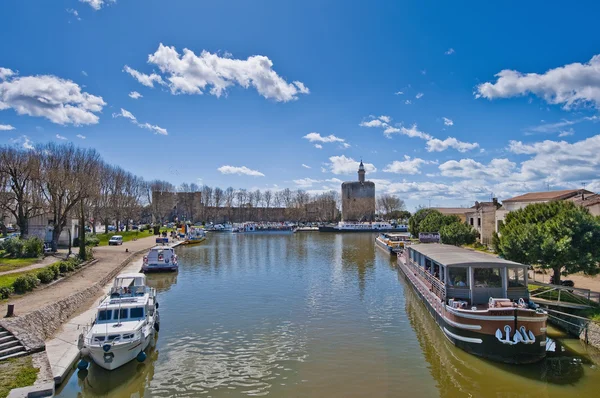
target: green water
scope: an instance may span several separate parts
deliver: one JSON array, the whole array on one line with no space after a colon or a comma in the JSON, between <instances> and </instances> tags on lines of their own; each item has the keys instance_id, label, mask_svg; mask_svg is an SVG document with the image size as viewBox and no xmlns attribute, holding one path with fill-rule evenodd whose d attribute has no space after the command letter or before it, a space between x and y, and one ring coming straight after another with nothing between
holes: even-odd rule
<instances>
[{"instance_id":1,"label":"green water","mask_svg":"<svg viewBox=\"0 0 600 398\"><path fill-rule=\"evenodd\" d=\"M57 392L58 397L226 397L270 396L275 397L467 397L587 397L600 395L600 372L588 357L599 355L572 339L562 338L548 345L555 350L544 362L529 366L506 366L482 360L457 349L449 343L394 265L387 253L374 245L375 234L328 234L308 232L289 235L260 235L212 234L202 245L179 248L180 269L178 274L151 275L148 282L159 289L161 331L144 364L133 362L111 373L93 365L87 372L76 372Z\"/></svg>"}]
</instances>

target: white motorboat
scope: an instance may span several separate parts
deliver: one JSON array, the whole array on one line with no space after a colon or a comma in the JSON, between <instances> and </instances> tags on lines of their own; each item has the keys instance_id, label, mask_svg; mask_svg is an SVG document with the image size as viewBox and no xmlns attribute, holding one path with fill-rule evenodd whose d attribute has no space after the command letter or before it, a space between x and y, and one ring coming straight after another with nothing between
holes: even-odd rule
<instances>
[{"instance_id":1,"label":"white motorboat","mask_svg":"<svg viewBox=\"0 0 600 398\"><path fill-rule=\"evenodd\" d=\"M145 273L149 272L172 271L178 271L178 259L173 248L168 246L155 246L149 250L148 254L143 257L142 271ZM203 241L204 237L196 242L198 243ZM189 244L187 238L184 244Z\"/></svg>"},{"instance_id":2,"label":"white motorboat","mask_svg":"<svg viewBox=\"0 0 600 398\"><path fill-rule=\"evenodd\" d=\"M407 232L409 228L405 225L393 225L387 222L347 222L343 221L333 225L319 226L319 232Z\"/></svg>"},{"instance_id":3,"label":"white motorboat","mask_svg":"<svg viewBox=\"0 0 600 398\"><path fill-rule=\"evenodd\" d=\"M99 366L108 370L113 370L135 359L142 362L146 359L145 351L159 328L159 321L158 304L156 300L156 289L146 286L146 276L141 273L130 273L117 276L109 293L97 308L97 316L91 327L80 336L80 347L83 357L89 357Z\"/></svg>"}]
</instances>

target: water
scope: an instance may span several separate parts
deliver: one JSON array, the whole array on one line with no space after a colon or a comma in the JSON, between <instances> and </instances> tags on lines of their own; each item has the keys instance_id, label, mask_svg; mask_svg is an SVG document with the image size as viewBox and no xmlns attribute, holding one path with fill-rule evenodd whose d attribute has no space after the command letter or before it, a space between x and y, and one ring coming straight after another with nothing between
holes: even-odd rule
<instances>
[{"instance_id":1,"label":"water","mask_svg":"<svg viewBox=\"0 0 600 398\"><path fill-rule=\"evenodd\" d=\"M111 373L93 365L87 372L75 372L57 393L58 397L270 397L390 397L394 396L435 397L557 397L596 396L600 388L600 372L590 359L598 351L587 349L576 340L561 336L549 345L555 352L544 362L529 366L507 366L482 360L457 349L448 342L402 276L398 274L388 254L374 245L374 234L328 234L309 232L290 235L258 235L212 234L202 245L177 249L180 260L179 274L149 275L149 282L159 290L161 330L155 346L144 364L133 362Z\"/></svg>"}]
</instances>

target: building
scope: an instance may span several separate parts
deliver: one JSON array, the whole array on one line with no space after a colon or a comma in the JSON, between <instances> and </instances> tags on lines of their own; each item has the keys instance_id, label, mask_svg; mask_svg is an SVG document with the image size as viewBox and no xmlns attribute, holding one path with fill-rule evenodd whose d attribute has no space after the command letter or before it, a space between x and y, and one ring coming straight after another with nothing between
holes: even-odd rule
<instances>
[{"instance_id":1,"label":"building","mask_svg":"<svg viewBox=\"0 0 600 398\"><path fill-rule=\"evenodd\" d=\"M46 242L52 241L52 233L54 226L54 219L51 213L43 214L31 217L28 221L28 236L31 237L36 236ZM68 218L66 225L61 232L57 243L61 246L69 246L69 237L71 240L71 244L79 235L79 219L73 218Z\"/></svg>"},{"instance_id":2,"label":"building","mask_svg":"<svg viewBox=\"0 0 600 398\"><path fill-rule=\"evenodd\" d=\"M440 212L442 214L447 216L450 215L454 215L460 218L461 221L466 223L467 221L466 213L472 210L471 208L466 208L460 207L456 208L444 207L435 207L431 209L433 209Z\"/></svg>"},{"instance_id":3,"label":"building","mask_svg":"<svg viewBox=\"0 0 600 398\"><path fill-rule=\"evenodd\" d=\"M596 194L591 195L584 195L575 197L571 199L575 204L579 205L588 209L593 216L600 216L600 195Z\"/></svg>"},{"instance_id":4,"label":"building","mask_svg":"<svg viewBox=\"0 0 600 398\"><path fill-rule=\"evenodd\" d=\"M496 229L496 212L499 206L499 203L495 197L492 202L475 202L475 205L469 209L465 214L467 224L474 228L479 234L479 242L486 245L491 245L493 236Z\"/></svg>"},{"instance_id":5,"label":"building","mask_svg":"<svg viewBox=\"0 0 600 398\"><path fill-rule=\"evenodd\" d=\"M375 183L365 180L365 168L361 159L358 171L358 181L348 182L342 183L342 221L374 221L375 217Z\"/></svg>"}]
</instances>

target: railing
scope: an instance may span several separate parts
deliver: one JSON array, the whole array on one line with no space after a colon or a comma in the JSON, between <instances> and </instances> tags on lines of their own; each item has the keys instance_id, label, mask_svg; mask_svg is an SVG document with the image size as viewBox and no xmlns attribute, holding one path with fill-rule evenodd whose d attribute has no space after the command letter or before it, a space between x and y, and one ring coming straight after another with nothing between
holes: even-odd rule
<instances>
[{"instance_id":1,"label":"railing","mask_svg":"<svg viewBox=\"0 0 600 398\"><path fill-rule=\"evenodd\" d=\"M446 296L446 291L445 284L438 279L434 276L427 272L421 267L417 265L406 255L406 264L412 269L414 273L418 275L427 282L427 284L430 289L436 296L442 300L445 300Z\"/></svg>"},{"instance_id":2,"label":"railing","mask_svg":"<svg viewBox=\"0 0 600 398\"><path fill-rule=\"evenodd\" d=\"M86 346L102 346L105 344L124 343L141 341L143 338L141 329L137 331L130 333L112 333L108 332L105 334L97 333L99 334L92 334L92 337L85 336L84 341ZM125 338L124 336L128 336L132 334L132 337ZM100 337L104 338L101 340L96 340ZM110 337L114 337L112 338L109 340Z\"/></svg>"},{"instance_id":3,"label":"railing","mask_svg":"<svg viewBox=\"0 0 600 398\"><path fill-rule=\"evenodd\" d=\"M565 303L588 307L596 305L600 302L600 293L591 291L588 289L584 289L566 286L548 284L530 280L528 285L538 286L540 291L534 291L530 293L530 297L534 298L538 297L547 300L554 301L558 304Z\"/></svg>"},{"instance_id":4,"label":"railing","mask_svg":"<svg viewBox=\"0 0 600 398\"><path fill-rule=\"evenodd\" d=\"M567 290L568 292L581 297L590 301L600 304L600 292L593 291L586 289L579 288L560 285L556 285L540 282L530 278L528 281L528 284L537 286L546 287L550 288L559 292L562 291Z\"/></svg>"}]
</instances>

